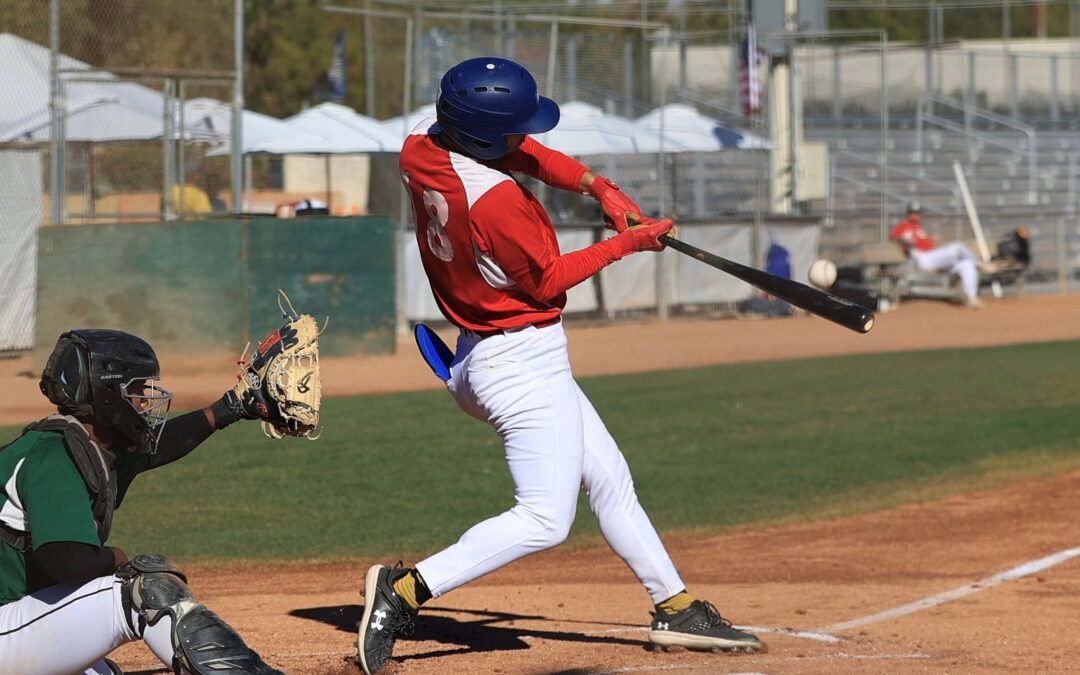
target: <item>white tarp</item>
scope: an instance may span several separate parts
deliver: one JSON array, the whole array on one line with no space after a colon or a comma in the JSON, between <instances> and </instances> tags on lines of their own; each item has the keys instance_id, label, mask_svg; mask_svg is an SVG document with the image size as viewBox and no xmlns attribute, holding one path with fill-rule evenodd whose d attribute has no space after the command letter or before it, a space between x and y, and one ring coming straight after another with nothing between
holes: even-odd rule
<instances>
[{"instance_id":1,"label":"white tarp","mask_svg":"<svg viewBox=\"0 0 1080 675\"><path fill-rule=\"evenodd\" d=\"M754 290L749 285L732 276L692 258L673 251L664 253L669 258L669 265L674 267L674 291L672 295L681 304L709 304L732 303L750 298ZM751 227L743 225L716 225L712 226L679 226L678 238L701 249L739 263L750 265L751 237Z\"/></svg>"},{"instance_id":2,"label":"white tarp","mask_svg":"<svg viewBox=\"0 0 1080 675\"><path fill-rule=\"evenodd\" d=\"M774 241L787 250L790 257L792 279L804 284L808 283L809 268L818 257L820 233L820 228L815 226L784 226L769 228L761 239L761 256L763 260L770 243Z\"/></svg>"},{"instance_id":3,"label":"white tarp","mask_svg":"<svg viewBox=\"0 0 1080 675\"><path fill-rule=\"evenodd\" d=\"M36 150L9 150L0 150L0 212L3 216L0 220L0 352L29 349L33 346L36 293L37 234L42 214L42 165L40 153Z\"/></svg>"}]
</instances>

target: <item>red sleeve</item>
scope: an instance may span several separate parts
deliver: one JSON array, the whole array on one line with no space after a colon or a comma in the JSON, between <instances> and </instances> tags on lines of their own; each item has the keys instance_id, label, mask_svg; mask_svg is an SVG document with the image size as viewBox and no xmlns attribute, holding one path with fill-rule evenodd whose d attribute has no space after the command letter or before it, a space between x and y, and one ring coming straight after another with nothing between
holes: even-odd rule
<instances>
[{"instance_id":1,"label":"red sleeve","mask_svg":"<svg viewBox=\"0 0 1080 675\"><path fill-rule=\"evenodd\" d=\"M522 173L542 181L550 186L573 192L581 192L581 180L585 173L589 171L588 167L561 152L548 148L527 135L517 152L498 162L496 168Z\"/></svg>"},{"instance_id":2,"label":"red sleeve","mask_svg":"<svg viewBox=\"0 0 1080 675\"><path fill-rule=\"evenodd\" d=\"M631 237L616 236L564 255L559 255L553 227L539 218L531 203L523 196L516 184L508 182L494 188L475 204L470 212L478 246L525 292L538 301L546 303L595 274L609 264L633 252Z\"/></svg>"}]
</instances>

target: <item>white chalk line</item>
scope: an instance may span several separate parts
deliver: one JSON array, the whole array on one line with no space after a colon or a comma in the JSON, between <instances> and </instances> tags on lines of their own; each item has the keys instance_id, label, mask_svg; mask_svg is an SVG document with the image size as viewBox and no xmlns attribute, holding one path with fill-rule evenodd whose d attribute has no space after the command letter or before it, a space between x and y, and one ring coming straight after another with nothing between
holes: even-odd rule
<instances>
[{"instance_id":1,"label":"white chalk line","mask_svg":"<svg viewBox=\"0 0 1080 675\"><path fill-rule=\"evenodd\" d=\"M840 638L822 631L807 631L783 628L775 628L752 626L733 626L739 630L754 633L770 633L777 634L829 643L836 643L840 642Z\"/></svg>"},{"instance_id":2,"label":"white chalk line","mask_svg":"<svg viewBox=\"0 0 1080 675\"><path fill-rule=\"evenodd\" d=\"M673 664L669 665L639 666L631 666L602 670L588 670L589 675L615 675L623 673L653 672L670 671L678 671L694 669L700 669L700 665ZM728 673L725 675L768 675L757 671L741 671Z\"/></svg>"},{"instance_id":3,"label":"white chalk line","mask_svg":"<svg viewBox=\"0 0 1080 675\"><path fill-rule=\"evenodd\" d=\"M804 662L816 660L836 660L843 659L866 660L922 660L931 658L928 654L918 653L896 654L860 655L841 652L840 653L815 656L782 657L778 659L769 656L770 663L781 661L793 661ZM654 665L626 666L612 669L588 671L590 675L616 675L624 673L653 672L670 672L677 671L698 670L702 667L700 663L694 664L676 664ZM757 671L729 672L725 675L766 675Z\"/></svg>"},{"instance_id":4,"label":"white chalk line","mask_svg":"<svg viewBox=\"0 0 1080 675\"><path fill-rule=\"evenodd\" d=\"M1057 565L1080 555L1080 547L1074 547L1021 565L978 581L897 607L879 612L871 615L825 626L819 630L826 632L841 632L853 628L903 616L944 604L979 591L994 587L1004 582L1022 578Z\"/></svg>"},{"instance_id":5,"label":"white chalk line","mask_svg":"<svg viewBox=\"0 0 1080 675\"><path fill-rule=\"evenodd\" d=\"M735 625L736 629L753 633L771 633L831 643L838 643L841 638L818 631L802 631L784 628L775 628L752 626L743 626ZM647 632L649 627L625 627L619 628L588 631L584 631L579 634L588 636L624 634ZM525 635L520 639L536 639L534 635Z\"/></svg>"}]
</instances>

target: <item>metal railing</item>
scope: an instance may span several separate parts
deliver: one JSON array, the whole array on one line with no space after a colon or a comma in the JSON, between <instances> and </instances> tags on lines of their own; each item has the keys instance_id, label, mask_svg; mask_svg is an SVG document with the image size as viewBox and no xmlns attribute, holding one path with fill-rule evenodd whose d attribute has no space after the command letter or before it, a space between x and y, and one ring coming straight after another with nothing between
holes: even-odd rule
<instances>
[{"instance_id":1,"label":"metal railing","mask_svg":"<svg viewBox=\"0 0 1080 675\"><path fill-rule=\"evenodd\" d=\"M831 219L834 212L835 198L834 193L836 180L864 185L864 182L844 175L838 175L837 164L838 157L847 157L876 167L890 178L897 176L928 186L938 191L948 192L951 197L952 213L938 208L922 199L926 210L952 219L958 238L963 216L961 195L958 187L949 183L934 180L887 162L880 156L876 157L853 151L841 149L833 149L830 155L830 186L827 201L828 218ZM875 188L875 192L886 198L899 196L898 200L902 203L918 197L918 195L901 193L889 189L887 182L885 188Z\"/></svg>"},{"instance_id":2,"label":"metal railing","mask_svg":"<svg viewBox=\"0 0 1080 675\"><path fill-rule=\"evenodd\" d=\"M968 148L969 163L973 165L978 161L978 151L975 140L984 145L991 145L1005 149L1022 158L1026 157L1028 168L1028 192L1026 196L1027 203L1034 204L1038 202L1037 173L1037 143L1036 132L1033 126L1008 117L979 108L967 102L958 102L950 98L932 94L928 94L921 99L918 106L916 118L916 146L914 160L921 163L925 161L924 148L924 127L927 122L947 130L963 134ZM1012 143L998 139L991 135L975 131L973 122L975 118L983 119L989 122L1012 129L1024 134L1027 139L1027 148L1018 148ZM964 117L964 125L932 113L934 105L943 105L961 111Z\"/></svg>"}]
</instances>

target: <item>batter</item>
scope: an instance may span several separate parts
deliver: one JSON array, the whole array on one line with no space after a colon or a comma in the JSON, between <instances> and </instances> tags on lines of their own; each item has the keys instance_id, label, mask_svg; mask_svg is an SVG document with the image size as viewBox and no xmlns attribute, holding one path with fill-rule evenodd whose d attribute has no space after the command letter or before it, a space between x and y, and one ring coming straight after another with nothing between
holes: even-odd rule
<instances>
[{"instance_id":1,"label":"batter","mask_svg":"<svg viewBox=\"0 0 1080 675\"><path fill-rule=\"evenodd\" d=\"M426 120L408 137L400 157L401 175L413 202L421 258L435 298L444 316L461 330L449 369L448 390L464 412L491 425L501 437L514 488L515 505L505 513L475 525L451 546L409 568L373 565L365 579L365 608L358 635L358 657L365 673L375 673L388 664L397 635L409 629L420 605L529 554L558 545L569 535L579 491L584 488L605 540L636 574L656 606L649 636L652 644L704 650L757 651L764 647L756 637L735 629L711 604L691 597L636 495L627 463L605 425L572 376L561 318L568 289L634 252L662 250L658 237L673 230L673 222L640 217L640 208L612 182L528 136L555 128L560 115L555 101L539 96L534 78L520 65L503 59L479 57L452 67L441 80L436 119ZM550 218L537 198L510 174L524 173L556 188L588 194L597 199L615 236L578 251L561 254Z\"/></svg>"}]
</instances>

